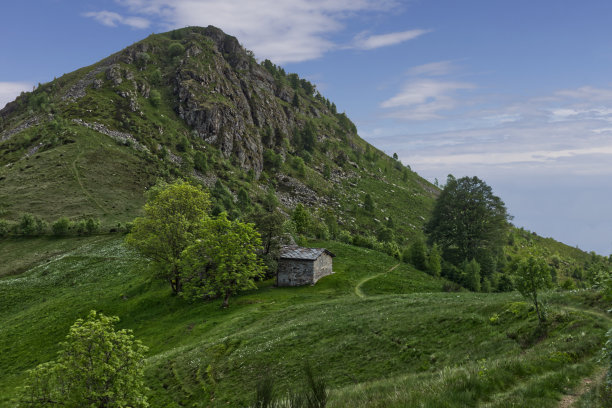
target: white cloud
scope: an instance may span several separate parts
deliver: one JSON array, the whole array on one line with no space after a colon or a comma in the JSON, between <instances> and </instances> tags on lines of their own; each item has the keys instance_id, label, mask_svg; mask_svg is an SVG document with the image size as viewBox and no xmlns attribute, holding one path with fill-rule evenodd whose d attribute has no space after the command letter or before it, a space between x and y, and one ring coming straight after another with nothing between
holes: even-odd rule
<instances>
[{"instance_id":1,"label":"white cloud","mask_svg":"<svg viewBox=\"0 0 612 408\"><path fill-rule=\"evenodd\" d=\"M363 12L386 12L403 7L402 2L397 0L206 0L114 0L130 14L138 16L144 21L155 20L168 29L190 26L202 26L213 25L236 37L248 48L254 51L259 58L268 58L277 63L297 62L319 58L327 52L340 47L329 39L329 35L343 30L347 21ZM368 49L394 44L420 35L420 29L405 32L371 36L363 40L362 45ZM102 12L97 12L102 14L89 13L90 16L107 25L128 24L129 20Z\"/></svg>"},{"instance_id":2,"label":"white cloud","mask_svg":"<svg viewBox=\"0 0 612 408\"><path fill-rule=\"evenodd\" d=\"M440 61L438 62L428 63L411 68L408 72L410 75L419 76L423 75L426 76L441 76L449 74L453 69L453 65L451 61Z\"/></svg>"},{"instance_id":3,"label":"white cloud","mask_svg":"<svg viewBox=\"0 0 612 408\"><path fill-rule=\"evenodd\" d=\"M6 104L14 100L21 92L28 91L32 91L33 84L25 82L0 82L0 109L4 108Z\"/></svg>"},{"instance_id":4,"label":"white cloud","mask_svg":"<svg viewBox=\"0 0 612 408\"><path fill-rule=\"evenodd\" d=\"M369 50L397 44L414 39L424 34L429 32L429 30L417 29L411 30L377 35L365 36L361 35L356 38L355 43L355 47L360 49Z\"/></svg>"},{"instance_id":5,"label":"white cloud","mask_svg":"<svg viewBox=\"0 0 612 408\"><path fill-rule=\"evenodd\" d=\"M120 24L129 26L133 28L142 29L146 28L150 26L150 21L144 18L140 17L125 17L115 12L107 11L98 11L96 12L89 12L82 14L86 17L89 17L94 19L102 24L110 27L114 27Z\"/></svg>"},{"instance_id":6,"label":"white cloud","mask_svg":"<svg viewBox=\"0 0 612 408\"><path fill-rule=\"evenodd\" d=\"M474 85L462 82L446 81L427 79L418 79L407 82L399 93L387 100L381 103L381 107L387 109L395 109L386 116L390 117L408 120L428 120L440 118L440 112L453 110L457 105L457 102L453 95L456 91L473 89Z\"/></svg>"}]
</instances>

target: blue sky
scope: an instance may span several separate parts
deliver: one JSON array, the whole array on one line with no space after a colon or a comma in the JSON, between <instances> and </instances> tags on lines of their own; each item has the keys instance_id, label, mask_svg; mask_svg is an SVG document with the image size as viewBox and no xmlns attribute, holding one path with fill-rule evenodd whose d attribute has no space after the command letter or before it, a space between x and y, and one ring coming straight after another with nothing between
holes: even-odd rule
<instances>
[{"instance_id":1,"label":"blue sky","mask_svg":"<svg viewBox=\"0 0 612 408\"><path fill-rule=\"evenodd\" d=\"M427 179L444 181L450 172L456 176L476 175L485 180L505 202L517 225L603 255L612 253L612 218L609 210L612 199L612 70L612 2L603 0L575 1L564 0L514 1L468 0L281 0L24 0L4 3L0 17L0 106L13 99L19 92L96 61L152 33L190 25L215 25L235 36L260 59L267 58L308 79L355 122L362 137L390 154L397 152L401 160Z\"/></svg>"}]
</instances>

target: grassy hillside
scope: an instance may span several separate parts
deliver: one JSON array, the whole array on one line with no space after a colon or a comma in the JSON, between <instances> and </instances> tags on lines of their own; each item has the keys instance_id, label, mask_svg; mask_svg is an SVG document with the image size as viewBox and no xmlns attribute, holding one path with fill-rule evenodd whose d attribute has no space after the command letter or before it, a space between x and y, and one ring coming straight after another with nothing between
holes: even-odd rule
<instances>
[{"instance_id":1,"label":"grassy hillside","mask_svg":"<svg viewBox=\"0 0 612 408\"><path fill-rule=\"evenodd\" d=\"M558 398L595 370L593 359L611 322L597 307L597 295L588 291L547 295L550 327L547 336L538 335L536 318L531 307L517 294L440 293L443 282L377 252L332 242L310 242L314 246L326 246L336 253L333 275L323 279L313 287L274 288L271 281L260 282L259 289L231 298L229 310L220 310L218 301L191 304L178 297L172 297L168 287L148 278L146 261L126 249L116 236L99 236L56 242L52 246L63 253L32 260L37 265L18 275L0 278L0 366L4 369L0 381L0 406L6 406L23 379L25 370L52 358L72 322L92 309L121 317L120 327L131 329L150 349L145 367L153 407L206 406L245 406L252 402L257 378L267 371L275 377L280 390L292 389L303 382L301 371L305 361L310 361L331 387L330 406L412 406L417 400L430 407L449 406L556 406ZM41 238L25 243L33 254L48 251L51 239ZM4 258L13 263L21 256L6 253Z\"/></svg>"},{"instance_id":2,"label":"grassy hillside","mask_svg":"<svg viewBox=\"0 0 612 408\"><path fill-rule=\"evenodd\" d=\"M65 75L20 96L0 112L0 220L17 221L22 214L30 213L51 222L63 215L75 220L92 217L101 219L103 228L109 229L138 215L143 202L143 192L159 178L168 180L180 177L211 188L220 180L234 197L218 204L232 215L239 212L231 202L242 189L257 208L268 188L273 189L281 201L282 208L289 213L300 201L319 219L330 212L343 229L355 233L375 235L392 217L397 240L402 241L421 235L420 228L432 206L437 189L405 166L389 157L360 138L353 123L307 81L267 61L260 64L232 37L215 28L191 27L166 33L153 35L90 66ZM362 209L366 193L374 197L375 211L367 212Z\"/></svg>"}]
</instances>

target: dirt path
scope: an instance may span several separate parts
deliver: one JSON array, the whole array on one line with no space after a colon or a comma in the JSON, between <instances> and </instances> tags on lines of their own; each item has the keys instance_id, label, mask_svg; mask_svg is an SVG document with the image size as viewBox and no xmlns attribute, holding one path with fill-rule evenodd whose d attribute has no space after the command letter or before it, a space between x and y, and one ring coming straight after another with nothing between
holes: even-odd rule
<instances>
[{"instance_id":1,"label":"dirt path","mask_svg":"<svg viewBox=\"0 0 612 408\"><path fill-rule=\"evenodd\" d=\"M566 394L559 403L558 408L570 408L579 400L581 396L590 391L592 387L602 381L606 373L605 369L599 369L594 375L590 377L584 378L579 386L574 390L572 394Z\"/></svg>"},{"instance_id":2,"label":"dirt path","mask_svg":"<svg viewBox=\"0 0 612 408\"><path fill-rule=\"evenodd\" d=\"M363 292L361 289L361 286L368 281L390 272L397 268L400 264L401 263L398 263L385 272L378 273L378 274L367 277L359 281L355 287L354 291L357 296L361 298L365 298L367 297Z\"/></svg>"},{"instance_id":3,"label":"dirt path","mask_svg":"<svg viewBox=\"0 0 612 408\"><path fill-rule=\"evenodd\" d=\"M72 169L74 173L76 179L82 191L90 201L94 204L101 210L106 213L107 211L85 188L81 180L78 170L77 165L77 160L82 156L82 152L79 148L79 153L76 157L72 163Z\"/></svg>"}]
</instances>

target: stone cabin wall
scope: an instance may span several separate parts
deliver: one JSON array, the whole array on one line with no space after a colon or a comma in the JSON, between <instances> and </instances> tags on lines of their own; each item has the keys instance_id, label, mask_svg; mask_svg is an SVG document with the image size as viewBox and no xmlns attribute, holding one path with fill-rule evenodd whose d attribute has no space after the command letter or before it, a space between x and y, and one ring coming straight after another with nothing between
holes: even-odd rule
<instances>
[{"instance_id":1,"label":"stone cabin wall","mask_svg":"<svg viewBox=\"0 0 612 408\"><path fill-rule=\"evenodd\" d=\"M314 262L308 260L280 259L278 262L278 277L277 286L292 286L309 285L314 283L313 276L313 272Z\"/></svg>"},{"instance_id":2,"label":"stone cabin wall","mask_svg":"<svg viewBox=\"0 0 612 408\"><path fill-rule=\"evenodd\" d=\"M333 273L332 266L332 257L326 253L324 253L314 261L314 276L313 283L315 283L321 278L325 276L329 275Z\"/></svg>"}]
</instances>

